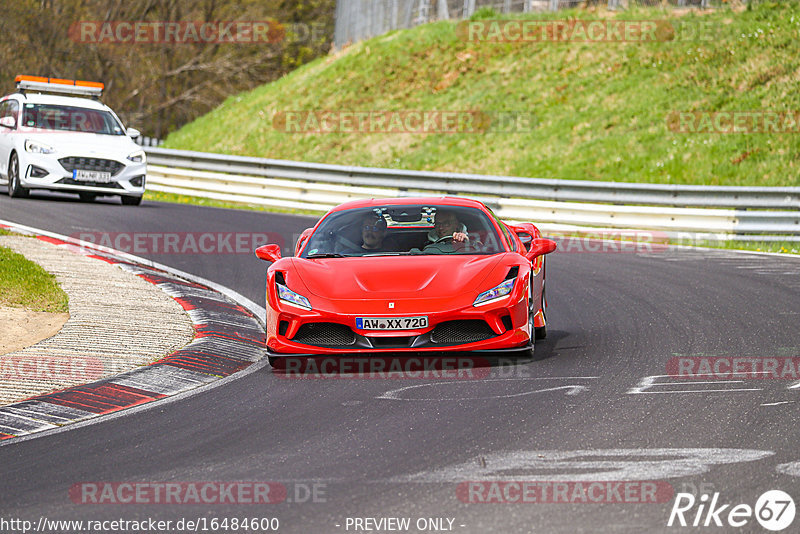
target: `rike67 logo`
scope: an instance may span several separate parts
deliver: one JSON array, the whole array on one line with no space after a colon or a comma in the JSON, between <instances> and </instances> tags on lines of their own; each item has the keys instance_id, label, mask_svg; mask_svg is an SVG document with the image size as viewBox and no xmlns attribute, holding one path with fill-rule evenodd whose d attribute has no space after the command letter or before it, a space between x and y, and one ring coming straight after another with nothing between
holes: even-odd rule
<instances>
[{"instance_id":1,"label":"rike67 logo","mask_svg":"<svg viewBox=\"0 0 800 534\"><path fill-rule=\"evenodd\" d=\"M715 492L710 498L708 494L703 494L697 499L692 493L677 493L667 525L667 526L696 527L730 527L739 528L751 523L753 518L765 529L772 531L781 531L791 525L795 517L795 504L791 496L780 490L768 490L757 499L754 508L747 504L741 504L733 505L729 503L724 504L720 503L720 492Z\"/></svg>"}]
</instances>

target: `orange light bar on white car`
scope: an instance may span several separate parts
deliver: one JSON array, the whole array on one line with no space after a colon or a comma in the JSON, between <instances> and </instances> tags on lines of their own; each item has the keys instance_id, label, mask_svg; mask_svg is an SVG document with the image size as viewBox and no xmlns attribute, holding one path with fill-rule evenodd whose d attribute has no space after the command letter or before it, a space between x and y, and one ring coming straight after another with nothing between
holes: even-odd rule
<instances>
[{"instance_id":1,"label":"orange light bar on white car","mask_svg":"<svg viewBox=\"0 0 800 534\"><path fill-rule=\"evenodd\" d=\"M104 88L104 84L100 82L83 81L24 75L19 75L15 77L16 86L20 91L30 90L61 93L97 97L101 96Z\"/></svg>"}]
</instances>

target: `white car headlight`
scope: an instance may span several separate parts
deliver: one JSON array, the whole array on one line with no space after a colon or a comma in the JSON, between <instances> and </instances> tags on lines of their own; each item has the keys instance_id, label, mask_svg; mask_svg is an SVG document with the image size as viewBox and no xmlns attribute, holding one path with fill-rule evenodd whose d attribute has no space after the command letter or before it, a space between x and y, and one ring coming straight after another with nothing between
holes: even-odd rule
<instances>
[{"instance_id":1,"label":"white car headlight","mask_svg":"<svg viewBox=\"0 0 800 534\"><path fill-rule=\"evenodd\" d=\"M55 153L55 149L52 147L34 140L26 139L24 146L27 152L43 154L48 154Z\"/></svg>"},{"instance_id":2,"label":"white car headlight","mask_svg":"<svg viewBox=\"0 0 800 534\"><path fill-rule=\"evenodd\" d=\"M473 304L473 306L478 306L486 304L506 296L512 291L516 278L506 280L493 288L478 295Z\"/></svg>"},{"instance_id":3,"label":"white car headlight","mask_svg":"<svg viewBox=\"0 0 800 534\"><path fill-rule=\"evenodd\" d=\"M144 150L139 150L127 155L127 159L135 163L142 163L146 162L146 156Z\"/></svg>"},{"instance_id":4,"label":"white car headlight","mask_svg":"<svg viewBox=\"0 0 800 534\"><path fill-rule=\"evenodd\" d=\"M279 300L291 305L310 310L312 309L309 300L305 297L291 290L287 287L277 282L276 284Z\"/></svg>"}]
</instances>

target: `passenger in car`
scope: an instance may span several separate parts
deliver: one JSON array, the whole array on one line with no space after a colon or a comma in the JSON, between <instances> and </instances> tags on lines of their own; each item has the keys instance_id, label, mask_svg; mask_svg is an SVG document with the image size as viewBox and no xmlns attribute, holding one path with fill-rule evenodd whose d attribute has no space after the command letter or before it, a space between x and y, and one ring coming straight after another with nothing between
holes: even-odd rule
<instances>
[{"instance_id":1,"label":"passenger in car","mask_svg":"<svg viewBox=\"0 0 800 534\"><path fill-rule=\"evenodd\" d=\"M382 217L378 217L368 214L361 219L361 233L362 239L361 248L368 251L374 252L385 251L384 241L387 233L387 225L386 220Z\"/></svg>"},{"instance_id":2,"label":"passenger in car","mask_svg":"<svg viewBox=\"0 0 800 534\"><path fill-rule=\"evenodd\" d=\"M360 242L354 242L357 238L352 237L349 239L343 235L339 235L336 252L349 255L354 254L358 255L363 254L385 252L398 252L398 244L391 236L387 237L387 223L385 219L373 213L367 213L359 219L358 231L360 232Z\"/></svg>"}]
</instances>

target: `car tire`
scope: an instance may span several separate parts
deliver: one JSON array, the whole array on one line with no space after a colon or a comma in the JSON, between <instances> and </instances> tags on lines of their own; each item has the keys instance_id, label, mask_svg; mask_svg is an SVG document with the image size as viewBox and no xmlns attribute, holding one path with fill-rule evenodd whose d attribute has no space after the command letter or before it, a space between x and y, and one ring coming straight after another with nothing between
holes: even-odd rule
<instances>
[{"instance_id":1,"label":"car tire","mask_svg":"<svg viewBox=\"0 0 800 534\"><path fill-rule=\"evenodd\" d=\"M535 340L545 339L547 335L546 317L545 304L545 291L543 287L541 300L540 304L545 325L541 327L534 327L534 336Z\"/></svg>"},{"instance_id":2,"label":"car tire","mask_svg":"<svg viewBox=\"0 0 800 534\"><path fill-rule=\"evenodd\" d=\"M81 202L92 202L96 199L97 195L92 193L79 193L79 195Z\"/></svg>"},{"instance_id":3,"label":"car tire","mask_svg":"<svg viewBox=\"0 0 800 534\"><path fill-rule=\"evenodd\" d=\"M8 172L8 193L10 197L17 198L24 198L28 197L29 190L20 185L19 170L19 163L17 153L12 153L9 161Z\"/></svg>"},{"instance_id":4,"label":"car tire","mask_svg":"<svg viewBox=\"0 0 800 534\"><path fill-rule=\"evenodd\" d=\"M522 358L533 358L534 354L535 346L534 348L535 341L535 337L530 339L529 345L521 349L515 353L517 357ZM536 328L533 326L534 320L534 315L535 311L531 309L534 308L529 305L528 314L529 329L533 332Z\"/></svg>"},{"instance_id":5,"label":"car tire","mask_svg":"<svg viewBox=\"0 0 800 534\"><path fill-rule=\"evenodd\" d=\"M129 206L137 206L141 204L142 200L142 196L121 196L121 201L122 205Z\"/></svg>"}]
</instances>

